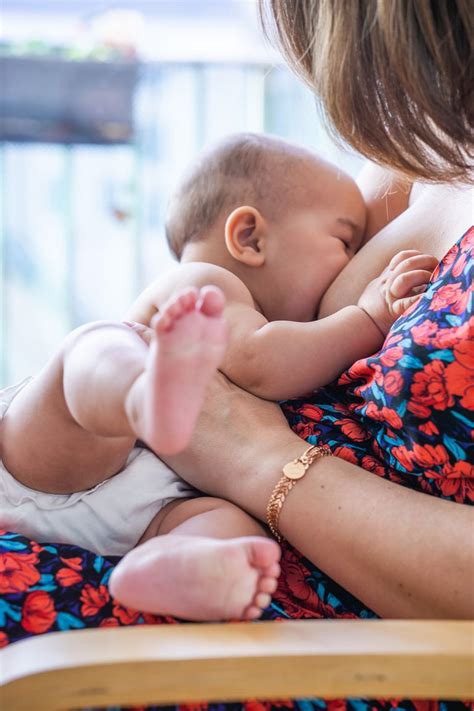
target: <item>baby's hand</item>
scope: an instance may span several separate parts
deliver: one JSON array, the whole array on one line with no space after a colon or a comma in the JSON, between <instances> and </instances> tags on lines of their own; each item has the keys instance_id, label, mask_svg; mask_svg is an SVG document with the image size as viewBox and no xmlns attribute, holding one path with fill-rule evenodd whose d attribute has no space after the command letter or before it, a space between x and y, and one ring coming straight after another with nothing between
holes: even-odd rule
<instances>
[{"instance_id":1,"label":"baby's hand","mask_svg":"<svg viewBox=\"0 0 474 711\"><path fill-rule=\"evenodd\" d=\"M419 299L421 294L425 289L438 262L435 257L412 250L404 250L395 255L388 266L380 276L368 284L360 298L358 304L372 319L384 335L388 333L393 323L403 314L405 310Z\"/></svg>"}]
</instances>

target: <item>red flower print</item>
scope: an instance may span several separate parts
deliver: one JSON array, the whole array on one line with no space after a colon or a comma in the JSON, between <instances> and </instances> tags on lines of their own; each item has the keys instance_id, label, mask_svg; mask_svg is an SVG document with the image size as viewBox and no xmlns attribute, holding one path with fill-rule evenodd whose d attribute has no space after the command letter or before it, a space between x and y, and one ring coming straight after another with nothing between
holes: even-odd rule
<instances>
[{"instance_id":1,"label":"red flower print","mask_svg":"<svg viewBox=\"0 0 474 711\"><path fill-rule=\"evenodd\" d=\"M34 634L42 634L51 628L55 621L57 613L54 608L54 603L52 597L45 591L37 590L28 594L24 602L22 609L22 614L21 625L27 631Z\"/></svg>"},{"instance_id":2,"label":"red flower print","mask_svg":"<svg viewBox=\"0 0 474 711\"><path fill-rule=\"evenodd\" d=\"M456 262L452 270L452 275L454 278L458 278L463 272L466 263L468 258L467 253L463 253Z\"/></svg>"},{"instance_id":3,"label":"red flower print","mask_svg":"<svg viewBox=\"0 0 474 711\"><path fill-rule=\"evenodd\" d=\"M67 567L63 567L56 573L55 577L60 586L65 587L69 587L76 584L82 580L82 575L75 570Z\"/></svg>"},{"instance_id":4,"label":"red flower print","mask_svg":"<svg viewBox=\"0 0 474 711\"><path fill-rule=\"evenodd\" d=\"M403 422L402 419L398 413L390 407L384 407L380 411L382 422L386 422L391 427L395 430L401 430L403 426Z\"/></svg>"},{"instance_id":5,"label":"red flower print","mask_svg":"<svg viewBox=\"0 0 474 711\"><path fill-rule=\"evenodd\" d=\"M130 625L135 623L138 618L140 613L138 611L129 609L122 606L118 603L114 603L113 608L113 613L114 617L118 619L123 625Z\"/></svg>"},{"instance_id":6,"label":"red flower print","mask_svg":"<svg viewBox=\"0 0 474 711\"><path fill-rule=\"evenodd\" d=\"M142 613L143 617L144 623L148 625L153 624L157 624L162 622L162 618L156 615L154 615L150 613ZM177 624L175 619L171 618L168 618L169 625L174 623Z\"/></svg>"},{"instance_id":7,"label":"red flower print","mask_svg":"<svg viewBox=\"0 0 474 711\"><path fill-rule=\"evenodd\" d=\"M313 616L318 612L319 604L319 599L316 593L306 581L305 576L306 572L304 567L298 562L293 563L289 562L285 567L285 578L287 589L290 595L304 614L308 614Z\"/></svg>"},{"instance_id":8,"label":"red flower print","mask_svg":"<svg viewBox=\"0 0 474 711\"><path fill-rule=\"evenodd\" d=\"M350 410L346 404L338 402L335 402L333 406L335 411L339 412L345 415L349 413L351 411Z\"/></svg>"},{"instance_id":9,"label":"red flower print","mask_svg":"<svg viewBox=\"0 0 474 711\"><path fill-rule=\"evenodd\" d=\"M0 648L6 647L9 643L9 641L8 637L6 633L2 631L0 631Z\"/></svg>"},{"instance_id":10,"label":"red flower print","mask_svg":"<svg viewBox=\"0 0 474 711\"><path fill-rule=\"evenodd\" d=\"M372 443L372 449L373 453L375 456L379 461L383 461L384 459L384 453L380 446L376 440L375 439Z\"/></svg>"},{"instance_id":11,"label":"red flower print","mask_svg":"<svg viewBox=\"0 0 474 711\"><path fill-rule=\"evenodd\" d=\"M383 384L383 377L382 366L376 362L371 365L371 375L370 379L366 379L366 382L362 384L356 388L356 394L360 395L366 390L371 387L371 386L374 381L377 385L382 386Z\"/></svg>"},{"instance_id":12,"label":"red flower print","mask_svg":"<svg viewBox=\"0 0 474 711\"><path fill-rule=\"evenodd\" d=\"M361 465L365 470L375 473L378 475L383 476L385 473L385 469L373 456L367 455L362 458Z\"/></svg>"},{"instance_id":13,"label":"red flower print","mask_svg":"<svg viewBox=\"0 0 474 711\"><path fill-rule=\"evenodd\" d=\"M385 341L385 345L386 347L390 347L394 346L401 341L403 337L399 334L395 334L397 335L389 335Z\"/></svg>"},{"instance_id":14,"label":"red flower print","mask_svg":"<svg viewBox=\"0 0 474 711\"><path fill-rule=\"evenodd\" d=\"M431 408L438 410L444 410L454 404L454 400L446 385L445 366L439 359L425 365L422 371L415 373L412 386L411 387L412 399L408 404L408 409L415 414L424 417L429 417ZM415 412L414 406L418 408L418 412Z\"/></svg>"},{"instance_id":15,"label":"red flower print","mask_svg":"<svg viewBox=\"0 0 474 711\"><path fill-rule=\"evenodd\" d=\"M425 422L427 423L423 423L418 426L418 429L422 432L427 435L437 435L439 434L439 430L436 425L432 422L430 421Z\"/></svg>"},{"instance_id":16,"label":"red flower print","mask_svg":"<svg viewBox=\"0 0 474 711\"><path fill-rule=\"evenodd\" d=\"M469 249L474 247L474 226L467 231L460 244L461 250L469 250Z\"/></svg>"},{"instance_id":17,"label":"red flower print","mask_svg":"<svg viewBox=\"0 0 474 711\"><path fill-rule=\"evenodd\" d=\"M346 711L347 707L347 704L345 700L341 699L333 699L326 701L327 711Z\"/></svg>"},{"instance_id":18,"label":"red flower print","mask_svg":"<svg viewBox=\"0 0 474 711\"><path fill-rule=\"evenodd\" d=\"M428 445L420 445L414 442L413 446L412 457L414 462L419 466L423 468L428 468L434 466L441 466L449 462L449 460L447 452L444 446L440 444L434 445L426 444Z\"/></svg>"},{"instance_id":19,"label":"red flower print","mask_svg":"<svg viewBox=\"0 0 474 711\"><path fill-rule=\"evenodd\" d=\"M346 371L342 373L341 377L337 381L339 385L345 385L350 383L356 379L362 379L366 380L372 376L372 369L369 365L367 359L365 358L357 361Z\"/></svg>"},{"instance_id":20,"label":"red flower print","mask_svg":"<svg viewBox=\"0 0 474 711\"><path fill-rule=\"evenodd\" d=\"M244 703L245 711L268 711L271 707L270 702L261 702L252 700Z\"/></svg>"},{"instance_id":21,"label":"red flower print","mask_svg":"<svg viewBox=\"0 0 474 711\"><path fill-rule=\"evenodd\" d=\"M426 475L435 480L436 485L444 496L454 497L456 501L461 503L469 501L474 502L474 465L464 461L459 461L453 465L446 463L443 468L441 474L434 471L426 472Z\"/></svg>"},{"instance_id":22,"label":"red flower print","mask_svg":"<svg viewBox=\"0 0 474 711\"><path fill-rule=\"evenodd\" d=\"M38 556L34 553L25 554L23 553L7 552L0 554L0 594L11 593L20 593L26 591L28 588L37 583L41 576L39 571L35 566L38 562Z\"/></svg>"},{"instance_id":23,"label":"red flower print","mask_svg":"<svg viewBox=\"0 0 474 711\"><path fill-rule=\"evenodd\" d=\"M452 284L447 284L439 288L435 293L431 301L430 310L437 311L447 308L457 302L463 296L462 285L460 282Z\"/></svg>"},{"instance_id":24,"label":"red flower print","mask_svg":"<svg viewBox=\"0 0 474 711\"><path fill-rule=\"evenodd\" d=\"M474 350L474 346L468 343L462 343L454 349L456 360L449 365L446 370L446 378L447 386L452 393L461 397L460 404L468 410L474 410L474 364L470 366L463 364L469 362L469 354L468 349Z\"/></svg>"},{"instance_id":25,"label":"red flower print","mask_svg":"<svg viewBox=\"0 0 474 711\"><path fill-rule=\"evenodd\" d=\"M66 566L72 569L77 571L82 570L82 559L79 557L72 557L70 558L60 557L61 562Z\"/></svg>"},{"instance_id":26,"label":"red flower print","mask_svg":"<svg viewBox=\"0 0 474 711\"><path fill-rule=\"evenodd\" d=\"M460 250L458 245L453 245L449 252L445 256L442 263L444 268L446 269L453 264L456 260L459 254Z\"/></svg>"},{"instance_id":27,"label":"red flower print","mask_svg":"<svg viewBox=\"0 0 474 711\"><path fill-rule=\"evenodd\" d=\"M447 477L452 478L470 478L474 479L474 465L466 461L461 460L452 465L448 463L443 468L443 472Z\"/></svg>"},{"instance_id":28,"label":"red flower print","mask_svg":"<svg viewBox=\"0 0 474 711\"><path fill-rule=\"evenodd\" d=\"M352 448L344 446L339 446L333 450L333 455L344 460L354 464L358 464L358 461L354 451Z\"/></svg>"},{"instance_id":29,"label":"red flower print","mask_svg":"<svg viewBox=\"0 0 474 711\"><path fill-rule=\"evenodd\" d=\"M454 351L455 360L462 364L465 368L474 369L474 319L472 319L472 335L468 340L464 339L455 346Z\"/></svg>"},{"instance_id":30,"label":"red flower print","mask_svg":"<svg viewBox=\"0 0 474 711\"><path fill-rule=\"evenodd\" d=\"M383 386L386 393L390 395L395 396L399 395L404 383L404 380L402 375L399 371L395 370L389 370L385 375L383 382Z\"/></svg>"},{"instance_id":31,"label":"red flower print","mask_svg":"<svg viewBox=\"0 0 474 711\"><path fill-rule=\"evenodd\" d=\"M379 410L374 402L369 402L366 411L366 416L376 421L382 422L395 429L400 429L403 427L403 423L400 417L396 411L388 407L384 406Z\"/></svg>"},{"instance_id":32,"label":"red flower print","mask_svg":"<svg viewBox=\"0 0 474 711\"><path fill-rule=\"evenodd\" d=\"M404 445L392 448L392 454L399 462L405 470L410 472L414 469L412 461L412 454Z\"/></svg>"},{"instance_id":33,"label":"red flower print","mask_svg":"<svg viewBox=\"0 0 474 711\"><path fill-rule=\"evenodd\" d=\"M102 620L99 625L101 627L115 627L119 626L119 621L114 617L107 617Z\"/></svg>"},{"instance_id":34,"label":"red flower print","mask_svg":"<svg viewBox=\"0 0 474 711\"><path fill-rule=\"evenodd\" d=\"M403 355L403 348L399 346L395 346L386 349L381 352L380 356L380 360L382 364L388 367L394 367Z\"/></svg>"},{"instance_id":35,"label":"red flower print","mask_svg":"<svg viewBox=\"0 0 474 711\"><path fill-rule=\"evenodd\" d=\"M386 422L391 428L396 429L402 429L403 425L403 421L395 410L384 406L380 411L381 419L382 422Z\"/></svg>"},{"instance_id":36,"label":"red flower print","mask_svg":"<svg viewBox=\"0 0 474 711\"><path fill-rule=\"evenodd\" d=\"M437 333L439 328L437 324L432 321L427 319L419 325L414 326L410 329L414 342L422 346L426 346L430 344L434 338Z\"/></svg>"},{"instance_id":37,"label":"red flower print","mask_svg":"<svg viewBox=\"0 0 474 711\"><path fill-rule=\"evenodd\" d=\"M82 604L81 609L81 613L84 617L96 615L103 606L108 602L110 598L108 590L105 585L101 585L97 588L94 588L91 584L86 584L82 592L80 597Z\"/></svg>"},{"instance_id":38,"label":"red flower print","mask_svg":"<svg viewBox=\"0 0 474 711\"><path fill-rule=\"evenodd\" d=\"M314 405L310 404L306 404L299 408L298 412L299 414L312 420L318 422L322 419L323 411L318 407Z\"/></svg>"},{"instance_id":39,"label":"red flower print","mask_svg":"<svg viewBox=\"0 0 474 711\"><path fill-rule=\"evenodd\" d=\"M309 437L314 435L319 434L319 430L313 425L315 424L310 422L308 423L298 422L293 428L295 432L300 438L305 439Z\"/></svg>"},{"instance_id":40,"label":"red flower print","mask_svg":"<svg viewBox=\"0 0 474 711\"><path fill-rule=\"evenodd\" d=\"M456 315L462 315L466 311L467 307L470 297L470 290L466 289L457 302L451 307L451 312Z\"/></svg>"},{"instance_id":41,"label":"red flower print","mask_svg":"<svg viewBox=\"0 0 474 711\"><path fill-rule=\"evenodd\" d=\"M474 327L474 316L469 321L458 327L440 329L433 340L432 345L437 348L444 349L452 348L460 342L469 338L469 334Z\"/></svg>"},{"instance_id":42,"label":"red flower print","mask_svg":"<svg viewBox=\"0 0 474 711\"><path fill-rule=\"evenodd\" d=\"M344 434L349 438L354 441L363 441L368 439L369 437L368 433L362 428L360 424L348 418L345 418L341 420L335 421L335 425L339 426Z\"/></svg>"},{"instance_id":43,"label":"red flower print","mask_svg":"<svg viewBox=\"0 0 474 711\"><path fill-rule=\"evenodd\" d=\"M430 416L431 410L418 402L412 400L408 402L407 409L418 418L426 418Z\"/></svg>"},{"instance_id":44,"label":"red flower print","mask_svg":"<svg viewBox=\"0 0 474 711\"><path fill-rule=\"evenodd\" d=\"M461 503L466 503L467 501L474 502L474 481L471 479L464 479L460 478L452 479L446 478L448 479L440 479L435 482L444 496L450 496L454 497L455 501Z\"/></svg>"}]
</instances>

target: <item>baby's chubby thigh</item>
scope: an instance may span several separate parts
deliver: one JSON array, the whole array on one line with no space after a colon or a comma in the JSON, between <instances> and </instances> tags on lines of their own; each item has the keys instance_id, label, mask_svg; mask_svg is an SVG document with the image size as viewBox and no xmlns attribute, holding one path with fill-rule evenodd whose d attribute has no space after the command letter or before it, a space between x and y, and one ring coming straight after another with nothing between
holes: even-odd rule
<instances>
[{"instance_id":1,"label":"baby's chubby thigh","mask_svg":"<svg viewBox=\"0 0 474 711\"><path fill-rule=\"evenodd\" d=\"M135 547L157 513L171 501L184 497L191 497L196 493L150 451L142 448L133 448L123 469L115 475L91 488L69 494L51 494L27 487L19 482L1 465L0 470L0 520L3 527L22 534L40 542L52 542L76 545L103 556L123 556Z\"/></svg>"},{"instance_id":2,"label":"baby's chubby thigh","mask_svg":"<svg viewBox=\"0 0 474 711\"><path fill-rule=\"evenodd\" d=\"M54 494L67 494L91 488L120 470L124 465L134 445L135 437L106 437L97 435L81 426L73 420L66 404L63 383L63 355L59 351L35 377L26 379L19 384L0 391L0 456L4 466L21 484L33 489ZM85 381L83 388L88 389Z\"/></svg>"}]
</instances>

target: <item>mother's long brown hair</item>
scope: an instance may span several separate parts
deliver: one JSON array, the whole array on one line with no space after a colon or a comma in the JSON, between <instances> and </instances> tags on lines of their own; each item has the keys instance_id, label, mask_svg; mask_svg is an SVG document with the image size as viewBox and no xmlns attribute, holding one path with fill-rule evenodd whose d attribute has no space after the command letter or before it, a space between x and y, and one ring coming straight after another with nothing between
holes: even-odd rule
<instances>
[{"instance_id":1,"label":"mother's long brown hair","mask_svg":"<svg viewBox=\"0 0 474 711\"><path fill-rule=\"evenodd\" d=\"M267 36L276 40L290 64L318 95L330 124L345 141L368 158L401 171L411 177L442 182L459 179L472 179L474 148L474 0L259 0L261 17Z\"/></svg>"}]
</instances>

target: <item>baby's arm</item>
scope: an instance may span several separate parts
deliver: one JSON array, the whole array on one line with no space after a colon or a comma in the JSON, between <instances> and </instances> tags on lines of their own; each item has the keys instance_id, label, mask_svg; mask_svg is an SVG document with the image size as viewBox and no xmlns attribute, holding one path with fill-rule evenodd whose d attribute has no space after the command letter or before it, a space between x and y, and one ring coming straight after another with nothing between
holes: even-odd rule
<instances>
[{"instance_id":1,"label":"baby's arm","mask_svg":"<svg viewBox=\"0 0 474 711\"><path fill-rule=\"evenodd\" d=\"M321 320L312 322L268 321L257 311L249 291L239 279L226 270L212 265L195 263L183 265L148 288L129 311L128 318L146 324L159 306L177 290L190 285L200 288L207 284L213 284L221 288L226 298L225 316L229 326L229 342L220 370L237 385L260 397L272 400L282 400L297 396L327 384L358 359L374 353L382 344L385 336L392 324L400 314L400 305L406 308L407 304L403 299L412 299L412 287L426 283L436 262L434 258L423 255L413 263L411 252L397 256L381 277L371 283L364 292L357 306L349 306ZM386 298L387 284L397 287L395 308L390 308ZM407 275L395 282L392 276L401 277L402 273Z\"/></svg>"},{"instance_id":2,"label":"baby's arm","mask_svg":"<svg viewBox=\"0 0 474 711\"><path fill-rule=\"evenodd\" d=\"M349 306L319 321L302 323L280 321L268 323L256 311L246 312L242 304L230 304L228 309L231 325L231 344L222 368L231 379L260 397L278 400L289 398L328 384L360 358L374 353L382 344L394 321L419 298L420 290L424 290L437 263L436 257L410 250L396 254L382 275L367 286L360 298L357 306Z\"/></svg>"},{"instance_id":3,"label":"baby's arm","mask_svg":"<svg viewBox=\"0 0 474 711\"><path fill-rule=\"evenodd\" d=\"M244 304L235 302L228 305L226 314L230 327L230 340L221 369L233 382L260 397L272 400L282 400L297 396L327 384L358 359L375 351L382 343L383 337L378 327L365 311L357 306L349 306L320 321L306 322L277 321L269 322L254 309Z\"/></svg>"},{"instance_id":4,"label":"baby's arm","mask_svg":"<svg viewBox=\"0 0 474 711\"><path fill-rule=\"evenodd\" d=\"M350 306L323 320L306 323L283 321L268 322L262 314L257 311L250 292L240 279L225 269L205 263L182 264L152 284L137 300L127 314L129 320L147 324L163 304L177 291L187 286L201 288L207 284L218 286L224 292L226 303L224 314L229 327L229 342L220 370L236 384L258 396L273 400L280 400L298 395L328 383L357 359L376 350L383 340L380 330L365 311L356 306Z\"/></svg>"}]
</instances>

